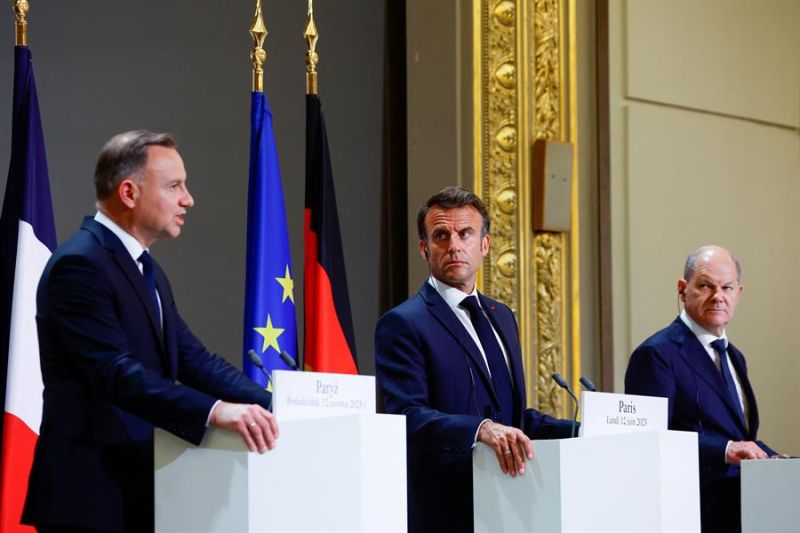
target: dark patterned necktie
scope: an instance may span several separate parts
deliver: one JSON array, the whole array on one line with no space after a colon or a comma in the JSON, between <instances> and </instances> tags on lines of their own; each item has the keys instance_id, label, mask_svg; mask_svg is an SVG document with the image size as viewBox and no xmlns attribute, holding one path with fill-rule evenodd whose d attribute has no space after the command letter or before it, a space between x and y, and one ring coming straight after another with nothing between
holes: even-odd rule
<instances>
[{"instance_id":1,"label":"dark patterned necktie","mask_svg":"<svg viewBox=\"0 0 800 533\"><path fill-rule=\"evenodd\" d=\"M512 426L516 416L516 412L513 389L508 367L499 344L489 321L482 311L477 298L472 295L462 300L460 305L469 312L471 321L475 329L486 357L491 375L495 393L501 406L501 410L498 422Z\"/></svg>"},{"instance_id":2,"label":"dark patterned necktie","mask_svg":"<svg viewBox=\"0 0 800 533\"><path fill-rule=\"evenodd\" d=\"M734 380L729 368L727 350L727 342L723 339L717 339L711 343L712 348L716 351L719 356L720 364L720 370L723 381L741 419L744 423L744 416L742 410L741 404Z\"/></svg>"},{"instance_id":3,"label":"dark patterned necktie","mask_svg":"<svg viewBox=\"0 0 800 533\"><path fill-rule=\"evenodd\" d=\"M156 310L159 317L159 325L160 323L160 313L161 315L160 305L157 294L156 284L154 274L154 268L153 261L149 253L146 250L139 256L138 261L143 265L143 277L147 286L154 305L154 309Z\"/></svg>"}]
</instances>

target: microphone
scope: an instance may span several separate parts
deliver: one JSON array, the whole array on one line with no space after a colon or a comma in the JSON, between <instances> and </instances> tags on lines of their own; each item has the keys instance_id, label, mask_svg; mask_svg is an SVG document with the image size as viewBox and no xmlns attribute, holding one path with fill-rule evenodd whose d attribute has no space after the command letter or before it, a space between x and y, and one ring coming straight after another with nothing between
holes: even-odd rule
<instances>
[{"instance_id":1,"label":"microphone","mask_svg":"<svg viewBox=\"0 0 800 533\"><path fill-rule=\"evenodd\" d=\"M580 382L584 389L591 392L597 392L596 386L593 383L589 378L584 375L580 377Z\"/></svg>"},{"instance_id":2,"label":"microphone","mask_svg":"<svg viewBox=\"0 0 800 533\"><path fill-rule=\"evenodd\" d=\"M247 353L250 360L255 366L261 370L267 380L268 384L270 380L270 375L266 370L261 359L257 353L253 349L249 349Z\"/></svg>"},{"instance_id":3,"label":"microphone","mask_svg":"<svg viewBox=\"0 0 800 533\"><path fill-rule=\"evenodd\" d=\"M573 400L575 405L574 413L572 421L572 428L571 435L574 439L575 434L579 405L579 401L573 393L571 389L568 384L560 373L554 372L551 377L556 383L560 387L566 391Z\"/></svg>"},{"instance_id":4,"label":"microphone","mask_svg":"<svg viewBox=\"0 0 800 533\"><path fill-rule=\"evenodd\" d=\"M279 355L282 361L286 364L293 370L299 370L298 366L294 358L293 358L285 351L281 351Z\"/></svg>"}]
</instances>

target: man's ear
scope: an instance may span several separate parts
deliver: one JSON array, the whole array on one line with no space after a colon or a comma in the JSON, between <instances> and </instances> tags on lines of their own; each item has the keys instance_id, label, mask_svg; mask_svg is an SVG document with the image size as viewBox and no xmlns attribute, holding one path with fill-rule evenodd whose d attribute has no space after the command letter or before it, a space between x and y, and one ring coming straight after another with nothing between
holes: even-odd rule
<instances>
[{"instance_id":1,"label":"man's ear","mask_svg":"<svg viewBox=\"0 0 800 533\"><path fill-rule=\"evenodd\" d=\"M685 297L686 299L685 293L687 286L687 281L682 278L678 280L677 285L678 292L679 298L681 302L685 303Z\"/></svg>"},{"instance_id":2,"label":"man's ear","mask_svg":"<svg viewBox=\"0 0 800 533\"><path fill-rule=\"evenodd\" d=\"M488 253L490 246L490 235L486 234L481 240L481 254L485 257Z\"/></svg>"},{"instance_id":3,"label":"man's ear","mask_svg":"<svg viewBox=\"0 0 800 533\"><path fill-rule=\"evenodd\" d=\"M419 247L420 245L420 252L423 259L427 262L429 258L429 251L426 243L425 240L420 240Z\"/></svg>"},{"instance_id":4,"label":"man's ear","mask_svg":"<svg viewBox=\"0 0 800 533\"><path fill-rule=\"evenodd\" d=\"M130 179L124 179L119 185L117 189L116 194L122 204L129 208L133 208L134 207L139 195L139 190L137 185Z\"/></svg>"}]
</instances>

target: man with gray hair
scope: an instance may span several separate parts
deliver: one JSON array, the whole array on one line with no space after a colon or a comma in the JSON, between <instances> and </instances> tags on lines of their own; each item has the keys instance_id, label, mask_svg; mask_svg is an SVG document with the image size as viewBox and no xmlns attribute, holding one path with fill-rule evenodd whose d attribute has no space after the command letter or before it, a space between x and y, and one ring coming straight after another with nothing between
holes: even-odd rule
<instances>
[{"instance_id":1,"label":"man with gray hair","mask_svg":"<svg viewBox=\"0 0 800 533\"><path fill-rule=\"evenodd\" d=\"M728 341L725 328L732 318L743 290L740 263L729 250L710 244L696 250L687 258L683 277L677 283L678 296L685 307L672 324L644 341L631 355L625 378L625 393L667 397L669 404L669 429L698 432L701 492L701 519L703 532L736 532L741 530L740 507L740 461L747 459L764 459L778 454L756 438L759 420L755 396L747 375L744 355Z\"/></svg>"},{"instance_id":2,"label":"man with gray hair","mask_svg":"<svg viewBox=\"0 0 800 533\"><path fill-rule=\"evenodd\" d=\"M44 393L43 415L22 521L45 533L89 532L143 533L154 530L153 427L160 427L198 445L209 425L238 432L250 450L264 452L274 447L279 428L268 409L271 396L219 356L208 352L180 317L167 277L149 253L149 247L161 239L179 237L186 213L195 203L186 185L186 172L172 136L140 130L117 134L104 147L97 162L95 181L98 212L85 218L79 231L55 251L44 270L37 292L37 320Z\"/></svg>"}]
</instances>

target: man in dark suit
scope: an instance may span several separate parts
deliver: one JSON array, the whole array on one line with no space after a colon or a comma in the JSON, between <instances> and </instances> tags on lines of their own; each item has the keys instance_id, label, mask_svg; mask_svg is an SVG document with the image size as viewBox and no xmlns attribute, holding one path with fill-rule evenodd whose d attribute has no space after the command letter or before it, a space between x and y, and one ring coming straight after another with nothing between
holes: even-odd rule
<instances>
[{"instance_id":1,"label":"man in dark suit","mask_svg":"<svg viewBox=\"0 0 800 533\"><path fill-rule=\"evenodd\" d=\"M198 445L208 424L238 432L251 450L266 451L274 446L279 431L269 410L270 395L221 358L207 350L180 318L167 277L146 250L159 240L180 235L185 213L195 203L186 186L186 172L171 136L139 130L116 135L105 145L99 157L95 175L98 213L85 219L79 232L56 250L45 268L37 292L37 319L44 390L43 414L22 522L35 525L39 532L93 531L139 533L153 530L153 432L156 425Z\"/></svg>"},{"instance_id":2,"label":"man in dark suit","mask_svg":"<svg viewBox=\"0 0 800 533\"><path fill-rule=\"evenodd\" d=\"M514 316L508 307L479 293L475 286L476 273L489 249L489 217L483 202L473 193L458 187L449 187L434 195L419 211L417 221L421 253L429 266L431 275L417 294L382 317L376 327L375 344L377 378L389 413L406 414L407 435L409 532L441 531L468 532L473 530L472 473L472 449L479 440L492 448L504 473L514 476L524 474L525 460L534 457L530 438L566 437L570 435L571 423L546 416L525 407L525 389L518 329Z\"/></svg>"},{"instance_id":3,"label":"man in dark suit","mask_svg":"<svg viewBox=\"0 0 800 533\"><path fill-rule=\"evenodd\" d=\"M693 252L686 261L683 278L677 282L678 294L685 308L671 325L648 338L631 355L625 379L626 393L666 397L669 403L669 429L698 432L702 531L711 533L740 531L740 461L747 459L761 459L776 455L774 451L756 438L759 420L755 396L749 381L744 357L738 349L728 342L725 327L733 317L742 290L740 263L729 251L718 246L704 246Z\"/></svg>"}]
</instances>

